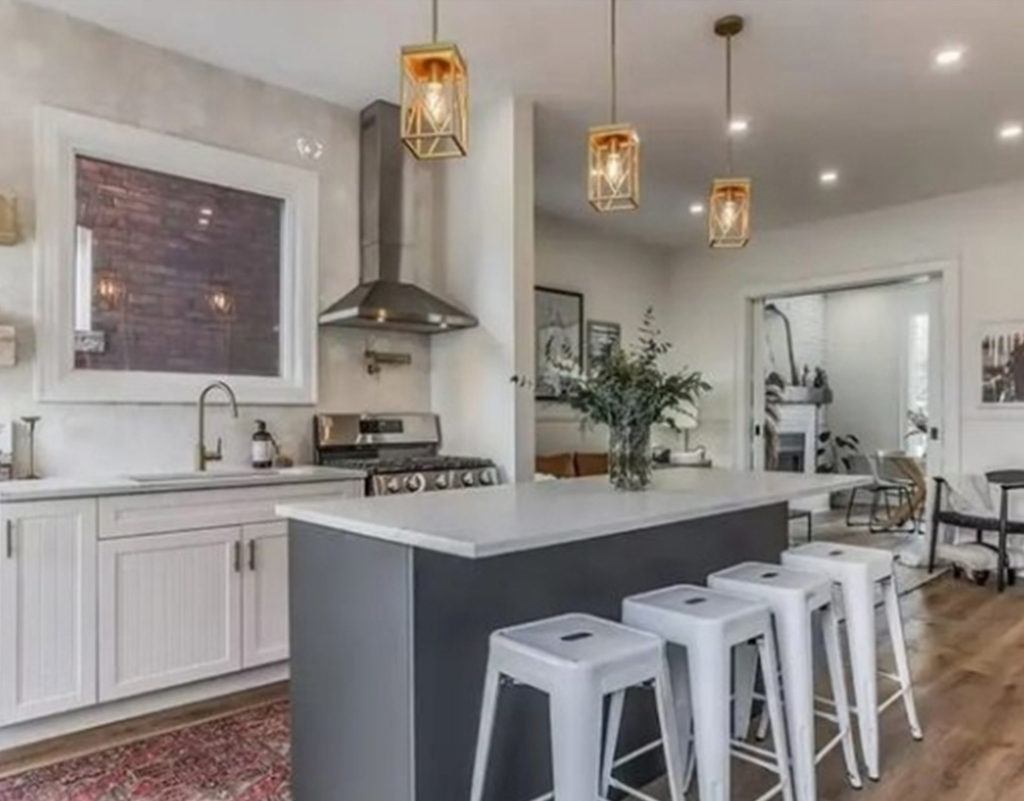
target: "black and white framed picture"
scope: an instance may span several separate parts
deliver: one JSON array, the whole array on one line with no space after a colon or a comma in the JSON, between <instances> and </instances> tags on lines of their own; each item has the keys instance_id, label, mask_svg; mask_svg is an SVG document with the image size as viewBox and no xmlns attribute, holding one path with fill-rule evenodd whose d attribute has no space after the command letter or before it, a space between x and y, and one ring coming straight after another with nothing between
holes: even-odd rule
<instances>
[{"instance_id":1,"label":"black and white framed picture","mask_svg":"<svg viewBox=\"0 0 1024 801\"><path fill-rule=\"evenodd\" d=\"M540 400L556 400L564 395L563 381L555 367L555 361L570 362L581 371L583 367L583 297L581 293L538 286L535 290L536 361L536 378L535 397Z\"/></svg>"},{"instance_id":2,"label":"black and white framed picture","mask_svg":"<svg viewBox=\"0 0 1024 801\"><path fill-rule=\"evenodd\" d=\"M1006 407L1024 408L1024 321L1007 322L986 324L982 330L980 346L981 370L981 405L987 408Z\"/></svg>"},{"instance_id":3,"label":"black and white framed picture","mask_svg":"<svg viewBox=\"0 0 1024 801\"><path fill-rule=\"evenodd\" d=\"M588 370L593 371L607 354L616 350L621 346L621 327L618 323L594 320L588 320L586 337Z\"/></svg>"}]
</instances>

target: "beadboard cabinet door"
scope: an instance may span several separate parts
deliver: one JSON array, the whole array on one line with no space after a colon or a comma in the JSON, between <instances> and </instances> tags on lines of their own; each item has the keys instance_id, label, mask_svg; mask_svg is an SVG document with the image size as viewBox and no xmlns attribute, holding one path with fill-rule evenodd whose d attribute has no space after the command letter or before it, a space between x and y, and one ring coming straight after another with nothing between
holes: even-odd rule
<instances>
[{"instance_id":1,"label":"beadboard cabinet door","mask_svg":"<svg viewBox=\"0 0 1024 801\"><path fill-rule=\"evenodd\" d=\"M246 560L243 582L243 667L247 668L288 659L289 652L288 601L288 536L287 521L281 521L243 526L243 535Z\"/></svg>"},{"instance_id":2,"label":"beadboard cabinet door","mask_svg":"<svg viewBox=\"0 0 1024 801\"><path fill-rule=\"evenodd\" d=\"M5 504L0 510L0 697L0 724L14 723L90 705L96 702L96 585L97 507L95 500L64 500Z\"/></svg>"},{"instance_id":3,"label":"beadboard cabinet door","mask_svg":"<svg viewBox=\"0 0 1024 801\"><path fill-rule=\"evenodd\" d=\"M99 699L107 701L215 676L241 669L241 531L239 527L220 528L100 541L99 549Z\"/></svg>"}]
</instances>

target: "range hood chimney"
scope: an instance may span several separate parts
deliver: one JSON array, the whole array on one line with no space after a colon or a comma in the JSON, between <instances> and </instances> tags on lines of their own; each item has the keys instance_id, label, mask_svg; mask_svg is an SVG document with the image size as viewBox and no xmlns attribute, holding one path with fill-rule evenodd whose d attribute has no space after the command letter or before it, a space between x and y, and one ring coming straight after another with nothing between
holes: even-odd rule
<instances>
[{"instance_id":1,"label":"range hood chimney","mask_svg":"<svg viewBox=\"0 0 1024 801\"><path fill-rule=\"evenodd\" d=\"M399 137L400 108L393 104L378 99L360 113L360 284L320 314L320 325L397 330L431 334L475 326L478 322L474 316L403 278L411 270L410 257L415 251L403 237L404 187L403 167L406 152Z\"/></svg>"}]
</instances>

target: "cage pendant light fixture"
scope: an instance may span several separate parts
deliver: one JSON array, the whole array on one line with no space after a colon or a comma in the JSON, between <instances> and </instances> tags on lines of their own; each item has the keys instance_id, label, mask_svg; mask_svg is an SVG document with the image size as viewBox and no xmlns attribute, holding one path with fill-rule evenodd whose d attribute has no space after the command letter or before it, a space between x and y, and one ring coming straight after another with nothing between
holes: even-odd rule
<instances>
[{"instance_id":1,"label":"cage pendant light fixture","mask_svg":"<svg viewBox=\"0 0 1024 801\"><path fill-rule=\"evenodd\" d=\"M726 119L725 124L727 177L715 178L712 184L708 206L709 246L713 248L741 248L748 244L750 237L751 179L735 177L733 165L733 143L730 128L732 120L732 38L743 30L744 24L742 17L731 14L716 21L714 28L716 34L725 39L726 51Z\"/></svg>"},{"instance_id":2,"label":"cage pendant light fixture","mask_svg":"<svg viewBox=\"0 0 1024 801\"><path fill-rule=\"evenodd\" d=\"M588 135L588 201L597 212L608 212L637 209L639 205L640 180L639 163L640 140L635 126L617 121L616 23L617 0L610 0L610 124L590 127Z\"/></svg>"},{"instance_id":3,"label":"cage pendant light fixture","mask_svg":"<svg viewBox=\"0 0 1024 801\"><path fill-rule=\"evenodd\" d=\"M465 61L455 43L438 42L438 0L432 0L432 41L428 44L406 46L401 49L401 140L418 160L466 156L468 149L468 71Z\"/></svg>"}]
</instances>

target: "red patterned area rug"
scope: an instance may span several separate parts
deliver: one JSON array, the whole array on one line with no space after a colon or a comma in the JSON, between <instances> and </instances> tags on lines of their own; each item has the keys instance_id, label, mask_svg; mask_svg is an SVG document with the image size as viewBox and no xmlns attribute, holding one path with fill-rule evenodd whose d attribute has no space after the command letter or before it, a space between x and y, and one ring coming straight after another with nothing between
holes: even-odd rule
<instances>
[{"instance_id":1,"label":"red patterned area rug","mask_svg":"<svg viewBox=\"0 0 1024 801\"><path fill-rule=\"evenodd\" d=\"M23 773L0 781L0 801L291 801L289 747L290 723L288 701L280 701L221 718Z\"/></svg>"}]
</instances>

